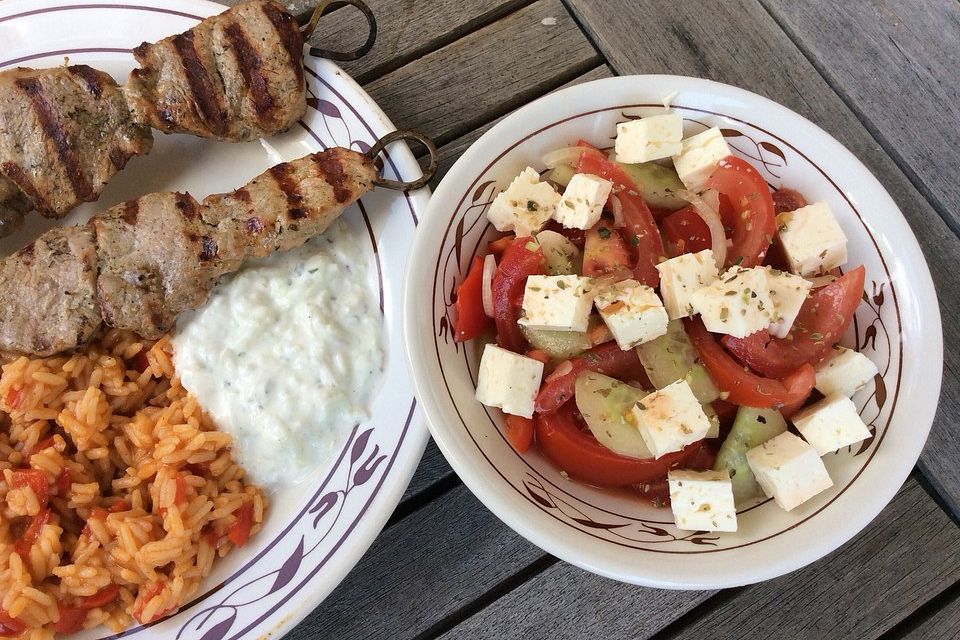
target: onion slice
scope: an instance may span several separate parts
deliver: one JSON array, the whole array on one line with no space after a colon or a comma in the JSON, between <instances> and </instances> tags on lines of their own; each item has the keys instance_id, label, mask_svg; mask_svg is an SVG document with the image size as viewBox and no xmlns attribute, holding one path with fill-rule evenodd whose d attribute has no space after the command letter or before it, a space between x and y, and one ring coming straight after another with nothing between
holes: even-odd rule
<instances>
[{"instance_id":1,"label":"onion slice","mask_svg":"<svg viewBox=\"0 0 960 640\"><path fill-rule=\"evenodd\" d=\"M573 147L565 147L551 151L543 155L541 159L544 164L547 168L552 169L560 165L569 165L575 168L584 149L580 147L575 146Z\"/></svg>"},{"instance_id":2,"label":"onion slice","mask_svg":"<svg viewBox=\"0 0 960 640\"><path fill-rule=\"evenodd\" d=\"M677 190L674 194L692 205L695 211L707 225L710 231L712 249L718 270L722 272L727 256L727 241L719 212L719 194L714 190L708 190L701 195L687 190Z\"/></svg>"},{"instance_id":3,"label":"onion slice","mask_svg":"<svg viewBox=\"0 0 960 640\"><path fill-rule=\"evenodd\" d=\"M619 198L615 195L610 195L609 200L610 210L613 216L615 228L621 228L625 227L625 222L623 214L622 204Z\"/></svg>"},{"instance_id":4,"label":"onion slice","mask_svg":"<svg viewBox=\"0 0 960 640\"><path fill-rule=\"evenodd\" d=\"M485 255L482 276L482 298L483 310L488 317L494 317L494 309L492 291L492 278L496 268L496 257L492 254Z\"/></svg>"}]
</instances>

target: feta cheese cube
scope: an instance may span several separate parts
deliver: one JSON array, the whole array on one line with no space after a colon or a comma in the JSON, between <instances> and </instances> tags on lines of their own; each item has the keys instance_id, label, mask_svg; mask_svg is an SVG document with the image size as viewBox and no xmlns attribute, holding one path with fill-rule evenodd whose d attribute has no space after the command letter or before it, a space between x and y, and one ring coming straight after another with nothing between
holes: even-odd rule
<instances>
[{"instance_id":1,"label":"feta cheese cube","mask_svg":"<svg viewBox=\"0 0 960 640\"><path fill-rule=\"evenodd\" d=\"M732 532L737 530L737 518L731 479L727 470L698 472L686 470L670 470L668 474L671 507L677 527L682 530L695 531L717 531Z\"/></svg>"},{"instance_id":2,"label":"feta cheese cube","mask_svg":"<svg viewBox=\"0 0 960 640\"><path fill-rule=\"evenodd\" d=\"M539 390L543 371L543 363L531 358L520 355L492 344L486 344L481 360L475 397L481 403L488 406L500 408L506 413L530 418L533 414L535 396Z\"/></svg>"},{"instance_id":3,"label":"feta cheese cube","mask_svg":"<svg viewBox=\"0 0 960 640\"><path fill-rule=\"evenodd\" d=\"M812 446L795 435L787 431L746 452L747 461L755 477L766 495L773 498L780 507L789 511L833 485L833 482L817 452Z\"/></svg>"},{"instance_id":4,"label":"feta cheese cube","mask_svg":"<svg viewBox=\"0 0 960 640\"><path fill-rule=\"evenodd\" d=\"M683 184L691 191L698 191L703 188L707 180L723 159L732 154L719 128L713 127L682 141L679 153L673 157L674 166Z\"/></svg>"},{"instance_id":5,"label":"feta cheese cube","mask_svg":"<svg viewBox=\"0 0 960 640\"><path fill-rule=\"evenodd\" d=\"M762 268L745 269L737 265L727 270L718 280L694 292L691 298L691 304L695 312L699 313L706 328L711 332L722 333L741 338L768 327L771 321L773 305L770 300L766 269Z\"/></svg>"},{"instance_id":6,"label":"feta cheese cube","mask_svg":"<svg viewBox=\"0 0 960 640\"><path fill-rule=\"evenodd\" d=\"M679 380L646 396L634 405L630 414L629 422L635 423L644 442L655 458L659 458L671 452L678 451L692 443L705 438L710 428L710 422L686 380Z\"/></svg>"},{"instance_id":7,"label":"feta cheese cube","mask_svg":"<svg viewBox=\"0 0 960 640\"><path fill-rule=\"evenodd\" d=\"M575 174L569 182L555 211L554 218L566 228L588 229L592 227L599 221L603 208L612 189L612 182L591 174Z\"/></svg>"},{"instance_id":8,"label":"feta cheese cube","mask_svg":"<svg viewBox=\"0 0 960 640\"><path fill-rule=\"evenodd\" d=\"M767 272L767 280L770 300L773 306L772 315L772 321L769 327L770 334L779 338L786 338L812 286L811 281L796 275L769 268Z\"/></svg>"},{"instance_id":9,"label":"feta cheese cube","mask_svg":"<svg viewBox=\"0 0 960 640\"><path fill-rule=\"evenodd\" d=\"M510 183L507 189L498 194L488 210L487 217L497 230L503 232L513 232L520 237L529 235L542 229L554 214L561 197L550 185L539 180L539 174L532 168L528 167Z\"/></svg>"},{"instance_id":10,"label":"feta cheese cube","mask_svg":"<svg viewBox=\"0 0 960 640\"><path fill-rule=\"evenodd\" d=\"M835 346L829 355L818 367L816 373L816 388L826 396L836 394L852 397L856 391L865 386L878 374L878 367L866 356L859 352L839 346Z\"/></svg>"},{"instance_id":11,"label":"feta cheese cube","mask_svg":"<svg viewBox=\"0 0 960 640\"><path fill-rule=\"evenodd\" d=\"M847 260L847 238L826 203L818 202L790 212L785 212L777 215L778 240L792 272L804 276L816 275L843 265Z\"/></svg>"},{"instance_id":12,"label":"feta cheese cube","mask_svg":"<svg viewBox=\"0 0 960 640\"><path fill-rule=\"evenodd\" d=\"M583 332L587 330L589 317L592 309L594 293L592 279L575 275L562 275L552 276L532 275L527 278L522 305L522 316L518 323L531 329L542 330L573 331Z\"/></svg>"},{"instance_id":13,"label":"feta cheese cube","mask_svg":"<svg viewBox=\"0 0 960 640\"><path fill-rule=\"evenodd\" d=\"M838 393L829 396L800 411L793 416L792 421L797 429L821 456L839 449L862 441L870 437L871 433L860 417L854 403L846 396Z\"/></svg>"},{"instance_id":14,"label":"feta cheese cube","mask_svg":"<svg viewBox=\"0 0 960 640\"><path fill-rule=\"evenodd\" d=\"M681 142L683 134L683 120L679 113L670 112L617 124L615 151L617 161L627 163L641 163L673 156L681 152Z\"/></svg>"},{"instance_id":15,"label":"feta cheese cube","mask_svg":"<svg viewBox=\"0 0 960 640\"><path fill-rule=\"evenodd\" d=\"M593 300L601 316L622 350L626 350L665 334L667 330L668 317L661 301L653 289L634 280L624 280L608 287L599 292Z\"/></svg>"},{"instance_id":16,"label":"feta cheese cube","mask_svg":"<svg viewBox=\"0 0 960 640\"><path fill-rule=\"evenodd\" d=\"M694 292L718 279L718 272L712 250L708 249L694 254L683 254L660 263L656 267L661 276L660 291L670 320L691 316L693 312L691 301Z\"/></svg>"}]
</instances>

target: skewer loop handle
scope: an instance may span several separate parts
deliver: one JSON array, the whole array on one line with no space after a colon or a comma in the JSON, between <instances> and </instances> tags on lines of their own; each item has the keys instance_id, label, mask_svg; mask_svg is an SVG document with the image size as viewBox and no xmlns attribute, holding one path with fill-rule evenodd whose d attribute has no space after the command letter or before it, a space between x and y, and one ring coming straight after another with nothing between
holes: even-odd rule
<instances>
[{"instance_id":1,"label":"skewer loop handle","mask_svg":"<svg viewBox=\"0 0 960 640\"><path fill-rule=\"evenodd\" d=\"M302 36L305 42L315 30L321 17L330 11L346 6L352 6L359 10L367 20L369 30L366 41L358 48L351 51L341 52L319 47L311 47L310 54L316 57L320 57L338 61L350 61L358 59L364 56L373 48L377 35L377 22L371 9L361 0L321 0L314 9L308 22L301 29Z\"/></svg>"},{"instance_id":2,"label":"skewer loop handle","mask_svg":"<svg viewBox=\"0 0 960 640\"><path fill-rule=\"evenodd\" d=\"M412 181L400 181L379 177L373 181L376 186L391 189L405 191L415 190L426 186L436 172L439 161L439 154L437 148L429 137L415 130L401 129L388 133L379 139L365 155L372 160L376 158L389 145L400 140L416 140L425 146L429 154L429 162L421 177Z\"/></svg>"}]
</instances>

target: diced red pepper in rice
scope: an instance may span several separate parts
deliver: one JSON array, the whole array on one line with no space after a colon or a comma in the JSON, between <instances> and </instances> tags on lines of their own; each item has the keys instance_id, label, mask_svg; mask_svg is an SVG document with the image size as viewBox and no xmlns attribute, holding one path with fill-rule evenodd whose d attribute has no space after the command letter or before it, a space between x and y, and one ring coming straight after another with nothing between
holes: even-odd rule
<instances>
[{"instance_id":1,"label":"diced red pepper in rice","mask_svg":"<svg viewBox=\"0 0 960 640\"><path fill-rule=\"evenodd\" d=\"M120 587L115 584L111 584L91 596L88 596L82 599L82 607L86 610L103 607L113 602L119 597Z\"/></svg>"},{"instance_id":2,"label":"diced red pepper in rice","mask_svg":"<svg viewBox=\"0 0 960 640\"><path fill-rule=\"evenodd\" d=\"M16 489L27 487L31 488L42 507L46 507L49 496L48 484L45 476L42 471L35 469L13 470L12 487Z\"/></svg>"},{"instance_id":3,"label":"diced red pepper in rice","mask_svg":"<svg viewBox=\"0 0 960 640\"><path fill-rule=\"evenodd\" d=\"M253 505L249 502L245 502L234 514L235 520L231 525L228 532L228 538L235 546L240 547L244 546L249 538L253 522Z\"/></svg>"},{"instance_id":4,"label":"diced red pepper in rice","mask_svg":"<svg viewBox=\"0 0 960 640\"><path fill-rule=\"evenodd\" d=\"M51 513L50 509L45 509L33 517L28 527L14 545L15 552L26 562L29 556L30 549L39 538L44 525L51 519Z\"/></svg>"}]
</instances>

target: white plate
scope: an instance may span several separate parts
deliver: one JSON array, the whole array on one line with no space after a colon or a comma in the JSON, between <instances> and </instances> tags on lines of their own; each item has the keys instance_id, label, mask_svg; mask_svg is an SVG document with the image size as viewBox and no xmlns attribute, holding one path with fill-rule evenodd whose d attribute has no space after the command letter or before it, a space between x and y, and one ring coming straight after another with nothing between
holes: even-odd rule
<instances>
[{"instance_id":1,"label":"white plate","mask_svg":"<svg viewBox=\"0 0 960 640\"><path fill-rule=\"evenodd\" d=\"M377 189L344 214L344 218L363 241L375 291L381 292L388 345L386 376L374 403L371 421L357 427L328 466L317 470L307 482L273 493L264 528L248 545L217 562L199 597L175 615L148 627L133 627L121 635L139 638L217 639L275 637L289 630L333 590L368 548L396 506L422 454L428 437L410 386L402 352L400 329L401 282L413 233L429 198L428 190L405 194ZM155 134L155 149L146 157L132 159L126 169L114 177L99 202L82 206L61 223L76 223L119 202L158 190L187 190L196 197L235 189L272 165L332 146L362 148L395 128L369 96L335 64L307 55L305 59L311 107L300 125L269 140L239 144L215 142L182 135ZM134 4L96 4L48 0L6 0L0 6L0 68L19 66L48 67L61 64L64 57L105 70L122 83L135 64L129 50L146 40L151 41L188 29L204 17L223 11L225 6L199 0L140 0ZM385 176L410 180L421 174L415 159L404 145L391 146ZM26 227L0 243L0 256L24 245L52 223L32 214ZM103 627L77 636L84 638L108 637Z\"/></svg>"},{"instance_id":2,"label":"white plate","mask_svg":"<svg viewBox=\"0 0 960 640\"><path fill-rule=\"evenodd\" d=\"M516 111L479 139L451 169L437 189L417 234L405 285L404 332L417 393L438 446L470 489L503 521L546 551L588 570L624 581L662 588L711 589L745 584L775 577L816 560L851 538L876 516L899 489L919 456L936 410L942 370L942 337L936 296L922 252L901 213L881 185L853 155L818 127L782 106L744 90L704 80L671 76L634 76L600 80L558 91ZM656 509L627 494L600 490L570 480L534 451L522 457L514 452L501 434L502 415L473 400L477 357L472 345L457 345L451 337L452 295L478 247L494 233L484 214L495 194L527 165L542 169L541 154L583 138L601 147L611 147L616 123L629 115L662 112L662 98L675 91L674 108L684 116L687 136L711 126L722 127L733 152L751 160L773 186L792 186L813 201L828 201L849 238L850 265L866 265L866 294L844 343L865 351L882 371L877 383L854 397L864 419L877 433L865 443L824 458L836 485L788 514L769 501L741 512L736 534L693 534L676 529L669 509Z\"/></svg>"}]
</instances>

